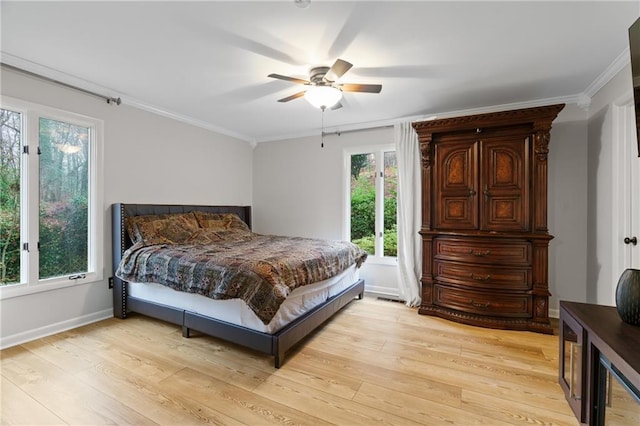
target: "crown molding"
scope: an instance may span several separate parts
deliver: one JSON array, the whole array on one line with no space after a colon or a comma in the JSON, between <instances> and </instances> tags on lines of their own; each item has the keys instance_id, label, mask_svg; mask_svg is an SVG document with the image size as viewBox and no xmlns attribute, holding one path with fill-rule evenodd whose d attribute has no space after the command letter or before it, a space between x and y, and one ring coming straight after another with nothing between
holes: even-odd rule
<instances>
[{"instance_id":1,"label":"crown molding","mask_svg":"<svg viewBox=\"0 0 640 426\"><path fill-rule=\"evenodd\" d=\"M114 90L95 83L37 63L0 51L0 62L5 63L12 66L49 79L56 80L66 85L76 86L80 89L92 92L101 92L105 93L109 96L121 98L123 104L143 110L184 123L238 139L247 142L255 149L256 144L256 140L250 136L238 133L194 118L179 114L125 95L120 95ZM31 76L33 79L38 77Z\"/></svg>"},{"instance_id":2,"label":"crown molding","mask_svg":"<svg viewBox=\"0 0 640 426\"><path fill-rule=\"evenodd\" d=\"M623 50L605 70L584 90L583 94L588 97L591 98L626 66L630 63L630 49L628 47Z\"/></svg>"},{"instance_id":3,"label":"crown molding","mask_svg":"<svg viewBox=\"0 0 640 426\"><path fill-rule=\"evenodd\" d=\"M130 106L172 119L184 123L188 124L241 140L248 143L255 149L256 144L256 140L250 136L238 133L209 123L187 116L176 113L138 100L134 98L123 96L122 98L123 102Z\"/></svg>"}]
</instances>

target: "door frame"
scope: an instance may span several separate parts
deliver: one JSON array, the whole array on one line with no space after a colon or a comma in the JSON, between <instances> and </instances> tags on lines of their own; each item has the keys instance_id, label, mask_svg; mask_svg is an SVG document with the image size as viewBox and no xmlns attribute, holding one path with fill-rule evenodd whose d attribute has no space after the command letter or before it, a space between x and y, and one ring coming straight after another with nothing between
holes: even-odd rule
<instances>
[{"instance_id":1,"label":"door frame","mask_svg":"<svg viewBox=\"0 0 640 426\"><path fill-rule=\"evenodd\" d=\"M637 193L640 183L640 161L637 150L635 112L632 96L624 98L620 101L613 104L614 132L613 138L614 148L613 197L612 202L614 223L612 225L612 284L612 300L615 300L616 284L621 274L626 268L640 268L640 245L633 246L623 243L624 238L634 235L640 239L640 198ZM636 193L634 198L634 188Z\"/></svg>"}]
</instances>

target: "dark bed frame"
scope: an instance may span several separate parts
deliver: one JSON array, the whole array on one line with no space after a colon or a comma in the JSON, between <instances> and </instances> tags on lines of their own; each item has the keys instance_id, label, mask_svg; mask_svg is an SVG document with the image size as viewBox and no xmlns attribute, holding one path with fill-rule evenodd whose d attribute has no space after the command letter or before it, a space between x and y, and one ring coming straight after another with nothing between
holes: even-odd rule
<instances>
[{"instance_id":1,"label":"dark bed frame","mask_svg":"<svg viewBox=\"0 0 640 426\"><path fill-rule=\"evenodd\" d=\"M154 303L135 298L128 295L127 283L114 276L113 283L114 317L126 318L128 313L134 312L182 326L183 337L189 337L190 330L195 330L214 337L223 339L274 356L274 365L277 369L283 364L286 351L291 348L345 306L356 298L362 299L364 291L364 280L360 279L346 289L287 325L274 334L263 333L213 318L169 306ZM125 221L127 217L156 214L186 213L197 210L214 213L235 213L251 227L251 206L208 206L184 205L128 204L118 203L112 205L113 270L114 274L121 260L124 251L133 245L125 229Z\"/></svg>"}]
</instances>

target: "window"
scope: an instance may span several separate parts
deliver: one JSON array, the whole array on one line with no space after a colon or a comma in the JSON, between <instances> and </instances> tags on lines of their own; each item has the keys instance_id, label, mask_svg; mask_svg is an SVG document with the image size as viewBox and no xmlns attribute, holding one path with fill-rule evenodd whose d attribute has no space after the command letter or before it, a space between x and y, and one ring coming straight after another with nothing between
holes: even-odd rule
<instances>
[{"instance_id":1,"label":"window","mask_svg":"<svg viewBox=\"0 0 640 426\"><path fill-rule=\"evenodd\" d=\"M101 158L99 154L102 126L101 121L34 104L3 98L0 112L0 296L6 297L102 279L102 205L100 197Z\"/></svg>"},{"instance_id":2,"label":"window","mask_svg":"<svg viewBox=\"0 0 640 426\"><path fill-rule=\"evenodd\" d=\"M366 251L375 258L397 257L397 163L395 149L392 145L370 149L346 152L347 173L350 177L348 187L348 211L347 215L349 234L349 239Z\"/></svg>"}]
</instances>

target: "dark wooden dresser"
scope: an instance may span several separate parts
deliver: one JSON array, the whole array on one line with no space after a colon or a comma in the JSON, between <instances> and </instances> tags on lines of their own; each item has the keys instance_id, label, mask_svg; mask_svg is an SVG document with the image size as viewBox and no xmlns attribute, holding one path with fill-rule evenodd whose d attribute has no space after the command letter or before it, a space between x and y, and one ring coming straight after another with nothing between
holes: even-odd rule
<instances>
[{"instance_id":1,"label":"dark wooden dresser","mask_svg":"<svg viewBox=\"0 0 640 426\"><path fill-rule=\"evenodd\" d=\"M551 124L565 104L412 123L419 137L422 166L422 222L421 231L423 246L422 301L419 312L479 326L553 333L548 320L548 246L551 239L547 226L547 164Z\"/></svg>"},{"instance_id":2,"label":"dark wooden dresser","mask_svg":"<svg viewBox=\"0 0 640 426\"><path fill-rule=\"evenodd\" d=\"M582 424L595 425L640 425L640 327L627 324L621 320L615 307L573 302L560 301L559 382L576 417Z\"/></svg>"}]
</instances>

